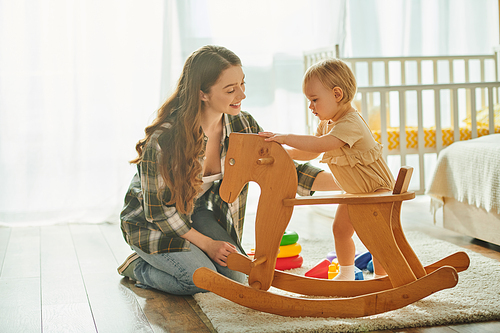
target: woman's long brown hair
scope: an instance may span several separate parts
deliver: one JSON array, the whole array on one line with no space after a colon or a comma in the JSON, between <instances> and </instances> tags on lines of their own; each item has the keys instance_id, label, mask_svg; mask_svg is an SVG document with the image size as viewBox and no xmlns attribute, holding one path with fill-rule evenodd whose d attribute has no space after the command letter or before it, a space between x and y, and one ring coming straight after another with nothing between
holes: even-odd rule
<instances>
[{"instance_id":1,"label":"woman's long brown hair","mask_svg":"<svg viewBox=\"0 0 500 333\"><path fill-rule=\"evenodd\" d=\"M139 141L136 146L138 157L130 162L136 164L141 162L143 149L153 133L162 128L163 124L167 123L171 124L171 128L163 132L158 139L163 153L162 165L159 169L166 185L170 190L170 197L163 197L164 188L159 190L158 198L168 204L175 204L179 213L188 214L192 212L196 197L200 190L202 182L199 176L203 170L199 160L203 145L203 132L201 126L201 114L202 102L200 98L200 91L208 94L211 88L217 81L224 70L232 66L241 66L241 62L238 56L224 47L208 45L201 48L191 54L186 61L180 78L174 92L157 111L157 117L145 130L145 138Z\"/></svg>"}]
</instances>

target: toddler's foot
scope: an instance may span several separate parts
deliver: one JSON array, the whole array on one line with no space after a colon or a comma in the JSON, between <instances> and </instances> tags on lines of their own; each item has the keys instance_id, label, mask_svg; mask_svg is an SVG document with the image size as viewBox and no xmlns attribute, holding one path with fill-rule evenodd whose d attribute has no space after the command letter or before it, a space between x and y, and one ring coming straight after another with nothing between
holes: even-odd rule
<instances>
[{"instance_id":1,"label":"toddler's foot","mask_svg":"<svg viewBox=\"0 0 500 333\"><path fill-rule=\"evenodd\" d=\"M354 281L355 279L355 266L353 265L351 266L340 266L339 273L333 280L336 281Z\"/></svg>"}]
</instances>

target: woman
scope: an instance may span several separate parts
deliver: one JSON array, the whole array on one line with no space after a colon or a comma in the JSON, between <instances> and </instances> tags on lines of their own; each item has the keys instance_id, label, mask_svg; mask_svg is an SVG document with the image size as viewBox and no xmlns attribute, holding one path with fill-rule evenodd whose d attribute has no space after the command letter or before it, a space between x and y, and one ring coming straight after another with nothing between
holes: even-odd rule
<instances>
[{"instance_id":1,"label":"woman","mask_svg":"<svg viewBox=\"0 0 500 333\"><path fill-rule=\"evenodd\" d=\"M138 164L138 171L131 183L125 199L125 205L121 215L121 228L126 241L135 252L118 268L120 274L140 282L140 286L155 288L172 294L187 295L205 291L194 285L192 278L194 271L200 267L207 267L239 282L244 281L244 274L229 269L226 264L227 255L239 251L244 253L240 243L244 219L247 190L247 185L233 204L226 204L217 193L224 171L223 167L230 132L257 133L263 130L248 113L241 111L241 103L245 96L245 82L240 60L234 53L223 47L215 46L204 46L191 54L187 59L175 91L159 109L157 117L145 131L146 136L135 145L139 156L131 162ZM311 190L329 189L334 184L331 175L306 164L298 166L299 183L298 194L310 196Z\"/></svg>"}]
</instances>

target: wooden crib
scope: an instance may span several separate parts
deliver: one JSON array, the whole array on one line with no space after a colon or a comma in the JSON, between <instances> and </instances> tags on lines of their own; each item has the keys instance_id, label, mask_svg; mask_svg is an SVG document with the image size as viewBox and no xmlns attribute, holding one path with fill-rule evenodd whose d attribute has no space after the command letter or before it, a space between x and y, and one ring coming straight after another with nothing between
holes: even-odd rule
<instances>
[{"instance_id":1,"label":"wooden crib","mask_svg":"<svg viewBox=\"0 0 500 333\"><path fill-rule=\"evenodd\" d=\"M500 116L499 48L491 55L400 57L358 58L342 58L354 72L358 83L358 92L353 104L368 123L376 140L384 145L383 152L386 159L400 156L400 162L394 168L404 165L412 165L415 169L416 184L412 184L413 190L418 194L424 193L426 181L426 165L436 159L437 153L445 147L456 141L462 141L494 133L500 133ZM305 69L324 58L338 57L338 53L338 48L315 50L304 54ZM307 131L310 135L315 133L318 120L306 107L306 117Z\"/></svg>"}]
</instances>

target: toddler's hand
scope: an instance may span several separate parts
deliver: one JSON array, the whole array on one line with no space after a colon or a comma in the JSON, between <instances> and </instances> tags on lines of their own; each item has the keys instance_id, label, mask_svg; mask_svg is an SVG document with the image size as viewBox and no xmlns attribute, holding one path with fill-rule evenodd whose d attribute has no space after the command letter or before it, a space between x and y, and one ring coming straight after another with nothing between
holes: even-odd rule
<instances>
[{"instance_id":1,"label":"toddler's hand","mask_svg":"<svg viewBox=\"0 0 500 333\"><path fill-rule=\"evenodd\" d=\"M281 144L284 144L285 139L286 135L270 132L259 132L258 135L264 137L266 137L265 141L272 141L277 142Z\"/></svg>"}]
</instances>

